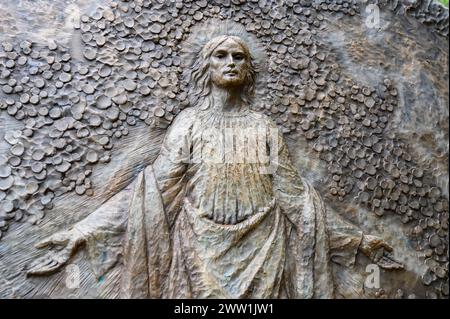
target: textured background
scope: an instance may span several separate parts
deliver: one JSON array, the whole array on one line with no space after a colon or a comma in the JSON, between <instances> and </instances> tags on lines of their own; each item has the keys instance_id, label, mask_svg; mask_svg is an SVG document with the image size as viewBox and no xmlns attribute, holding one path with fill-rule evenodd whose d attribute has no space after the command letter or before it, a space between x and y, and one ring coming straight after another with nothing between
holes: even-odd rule
<instances>
[{"instance_id":1,"label":"textured background","mask_svg":"<svg viewBox=\"0 0 450 319\"><path fill-rule=\"evenodd\" d=\"M24 0L0 2L0 223L0 297L15 298L99 297L115 289L107 284L108 280L96 280L82 250L70 263L80 267L81 288L71 290L67 283L69 273L64 270L50 277L26 279L23 268L42 253L32 247L35 242L82 219L131 181L136 174L156 156L164 131L179 111L188 105L181 75L183 68L180 49L192 26L212 18L231 19L242 24L257 37L267 51L268 60L260 81L256 109L269 114L284 131L291 153L302 175L318 188L329 207L360 226L366 232L381 236L394 246L396 255L406 266L405 271L381 272L381 289L363 289L367 259L360 256L354 272L355 285L362 288L348 293L348 297L448 298L448 10L432 1L350 1L346 0L236 1L64 1ZM372 8L379 8L379 21L371 21L374 12ZM107 276L115 277L120 270L116 269Z\"/></svg>"}]
</instances>

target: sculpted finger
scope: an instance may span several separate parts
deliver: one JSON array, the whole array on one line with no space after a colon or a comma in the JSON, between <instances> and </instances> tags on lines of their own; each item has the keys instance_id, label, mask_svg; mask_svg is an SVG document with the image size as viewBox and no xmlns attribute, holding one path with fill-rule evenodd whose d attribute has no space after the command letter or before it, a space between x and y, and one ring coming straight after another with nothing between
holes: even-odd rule
<instances>
[{"instance_id":1,"label":"sculpted finger","mask_svg":"<svg viewBox=\"0 0 450 319\"><path fill-rule=\"evenodd\" d=\"M371 246L373 250L378 249L383 247L384 246L384 242L380 239L377 238L375 239L371 242Z\"/></svg>"},{"instance_id":2,"label":"sculpted finger","mask_svg":"<svg viewBox=\"0 0 450 319\"><path fill-rule=\"evenodd\" d=\"M386 251L391 252L393 251L393 247L388 244L389 243L384 242L383 241L382 246Z\"/></svg>"},{"instance_id":3,"label":"sculpted finger","mask_svg":"<svg viewBox=\"0 0 450 319\"><path fill-rule=\"evenodd\" d=\"M385 258L381 258L381 259L377 261L377 265L384 269L390 269L391 267L391 263L387 260Z\"/></svg>"},{"instance_id":4,"label":"sculpted finger","mask_svg":"<svg viewBox=\"0 0 450 319\"><path fill-rule=\"evenodd\" d=\"M32 263L29 270L27 271L27 275L41 275L46 274L50 271L56 266L57 262L55 262L55 260L48 256L39 259Z\"/></svg>"},{"instance_id":5,"label":"sculpted finger","mask_svg":"<svg viewBox=\"0 0 450 319\"><path fill-rule=\"evenodd\" d=\"M50 263L44 266L31 269L26 273L29 275L47 275L55 272L62 266L57 261L53 260Z\"/></svg>"},{"instance_id":6,"label":"sculpted finger","mask_svg":"<svg viewBox=\"0 0 450 319\"><path fill-rule=\"evenodd\" d=\"M36 267L41 267L47 265L49 262L50 264L51 258L49 256L45 256L40 258L39 258L33 261L30 266L30 269L32 269Z\"/></svg>"},{"instance_id":7,"label":"sculpted finger","mask_svg":"<svg viewBox=\"0 0 450 319\"><path fill-rule=\"evenodd\" d=\"M48 237L35 245L36 248L43 248L50 245L63 245L67 243L68 242L68 238L66 234L64 233L58 233Z\"/></svg>"},{"instance_id":8,"label":"sculpted finger","mask_svg":"<svg viewBox=\"0 0 450 319\"><path fill-rule=\"evenodd\" d=\"M51 236L41 241L36 244L35 243L35 248L36 248L40 249L50 245L53 244L52 236Z\"/></svg>"},{"instance_id":9,"label":"sculpted finger","mask_svg":"<svg viewBox=\"0 0 450 319\"><path fill-rule=\"evenodd\" d=\"M376 262L377 262L383 257L384 253L384 249L383 248L379 248L377 249L373 249L370 255L370 259Z\"/></svg>"},{"instance_id":10,"label":"sculpted finger","mask_svg":"<svg viewBox=\"0 0 450 319\"><path fill-rule=\"evenodd\" d=\"M394 270L398 269L402 269L404 268L403 264L400 263L392 259L385 256L381 258L377 263L381 268L386 269L390 269L390 270L394 269Z\"/></svg>"},{"instance_id":11,"label":"sculpted finger","mask_svg":"<svg viewBox=\"0 0 450 319\"><path fill-rule=\"evenodd\" d=\"M387 254L387 258L391 260L395 267L395 269L404 269L404 264L396 259L395 257L390 254Z\"/></svg>"}]
</instances>

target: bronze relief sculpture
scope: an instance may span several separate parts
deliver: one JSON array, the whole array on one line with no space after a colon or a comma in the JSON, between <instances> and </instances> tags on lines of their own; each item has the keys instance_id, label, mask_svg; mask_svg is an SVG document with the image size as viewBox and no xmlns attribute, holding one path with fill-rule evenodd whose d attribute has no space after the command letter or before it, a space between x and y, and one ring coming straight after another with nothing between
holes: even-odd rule
<instances>
[{"instance_id":1,"label":"bronze relief sculpture","mask_svg":"<svg viewBox=\"0 0 450 319\"><path fill-rule=\"evenodd\" d=\"M367 234L328 208L318 193L294 166L283 137L276 125L268 116L253 110L258 101L254 94L258 72L264 68L264 57L258 42L239 25L222 21L221 25L209 24L204 32L194 32L186 45L187 75L190 105L177 116L167 132L159 154L153 164L146 167L131 184L114 196L86 218L69 229L55 234L39 243L38 248L56 247L34 262L28 269L28 275L45 275L58 271L83 244L97 257L102 256L104 261L96 272L101 275L114 265L121 255L121 297L128 298L334 298L336 284L332 269L334 263L346 266L352 266L359 250L380 266L387 269L400 269L404 266L395 260L391 254L392 248L381 238ZM113 244L107 238L115 236L121 239Z\"/></svg>"}]
</instances>

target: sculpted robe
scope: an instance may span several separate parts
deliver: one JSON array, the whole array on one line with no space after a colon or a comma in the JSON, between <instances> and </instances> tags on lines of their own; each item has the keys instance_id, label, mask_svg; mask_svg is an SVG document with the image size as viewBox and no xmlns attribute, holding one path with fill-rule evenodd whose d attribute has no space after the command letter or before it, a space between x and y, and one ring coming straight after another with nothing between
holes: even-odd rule
<instances>
[{"instance_id":1,"label":"sculpted robe","mask_svg":"<svg viewBox=\"0 0 450 319\"><path fill-rule=\"evenodd\" d=\"M90 233L88 245L97 274L105 273L122 255L121 284L121 297L126 298L333 298L335 289L331 266L332 261L345 265L352 265L362 238L362 232L333 213L327 211L321 198L311 185L302 179L292 164L282 136L278 135L275 142L262 145L260 140L242 134L237 144L254 147L258 152L265 152L267 147L273 149L275 165L272 174L260 169L268 164L247 160L230 163L224 160L228 154L218 154L217 143L228 143L218 140L230 132L248 129L269 134L277 127L267 116L248 110L235 114L221 112L214 109L202 110L191 108L181 112L168 131L157 160L141 172L133 183L92 214L75 226ZM108 237L122 233L121 243L115 246L108 243ZM214 132L209 140L204 132Z\"/></svg>"}]
</instances>

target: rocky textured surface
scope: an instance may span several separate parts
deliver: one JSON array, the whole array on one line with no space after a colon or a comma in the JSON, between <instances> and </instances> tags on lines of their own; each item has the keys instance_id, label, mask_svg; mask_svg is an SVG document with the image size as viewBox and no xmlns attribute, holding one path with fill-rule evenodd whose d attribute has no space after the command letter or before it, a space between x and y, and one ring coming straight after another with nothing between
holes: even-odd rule
<instances>
[{"instance_id":1,"label":"rocky textured surface","mask_svg":"<svg viewBox=\"0 0 450 319\"><path fill-rule=\"evenodd\" d=\"M182 76L183 66L180 50L184 40L193 26L210 18L229 19L242 24L262 42L269 56L266 68L262 70L257 92L260 102L257 109L270 115L283 130L299 168L319 189L330 207L367 229L387 237L407 266L405 272L385 275L382 291L366 290L363 297L448 297L448 10L433 1L288 0L284 1L21 1L21 7L10 1L0 4L0 236L0 279L7 282L0 291L0 296L30 297L39 294L50 296L68 296L73 292L64 287L64 272L50 279L26 279L22 271L24 265L38 253L30 247L39 238L80 220L129 182L157 153L163 131L178 113L189 104ZM83 287L75 292L82 296L98 296L97 287L87 265L78 260L83 270ZM379 9L379 23L370 24L372 3ZM362 277L367 261L360 260Z\"/></svg>"}]
</instances>

